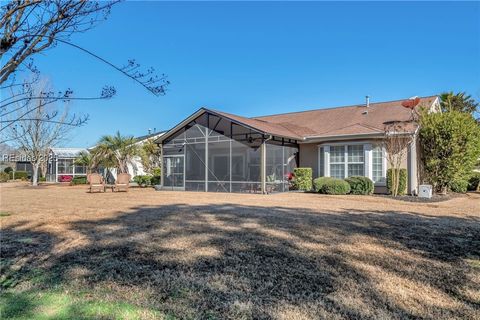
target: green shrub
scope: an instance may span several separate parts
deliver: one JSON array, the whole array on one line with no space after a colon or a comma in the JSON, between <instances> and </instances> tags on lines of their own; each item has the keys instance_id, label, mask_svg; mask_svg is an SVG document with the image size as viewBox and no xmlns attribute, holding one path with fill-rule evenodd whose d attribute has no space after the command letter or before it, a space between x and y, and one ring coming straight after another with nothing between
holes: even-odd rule
<instances>
[{"instance_id":1,"label":"green shrub","mask_svg":"<svg viewBox=\"0 0 480 320\"><path fill-rule=\"evenodd\" d=\"M420 129L419 133L422 152L423 170L427 179L433 186L435 190L444 193L451 187L452 181L467 181L476 165L480 156L480 127L477 122L471 114L455 111L429 113L423 112L420 117Z\"/></svg>"},{"instance_id":2,"label":"green shrub","mask_svg":"<svg viewBox=\"0 0 480 320\"><path fill-rule=\"evenodd\" d=\"M455 181L452 181L449 185L449 190L453 192L460 193L466 193L468 188L469 182L465 180L459 180Z\"/></svg>"},{"instance_id":3,"label":"green shrub","mask_svg":"<svg viewBox=\"0 0 480 320\"><path fill-rule=\"evenodd\" d=\"M342 179L332 178L328 179L330 180L325 181L325 182L322 187L321 192L321 193L333 195L344 195L349 193L351 189L349 183Z\"/></svg>"},{"instance_id":4,"label":"green shrub","mask_svg":"<svg viewBox=\"0 0 480 320\"><path fill-rule=\"evenodd\" d=\"M39 177L38 180L40 182L46 182L46 177Z\"/></svg>"},{"instance_id":5,"label":"green shrub","mask_svg":"<svg viewBox=\"0 0 480 320\"><path fill-rule=\"evenodd\" d=\"M161 169L160 167L156 167L152 169L152 175L155 176L159 176L157 177L161 176Z\"/></svg>"},{"instance_id":6,"label":"green shrub","mask_svg":"<svg viewBox=\"0 0 480 320\"><path fill-rule=\"evenodd\" d=\"M75 177L71 180L71 184L74 185L86 184L88 183L87 178L86 176L77 176L79 177Z\"/></svg>"},{"instance_id":7,"label":"green shrub","mask_svg":"<svg viewBox=\"0 0 480 320\"><path fill-rule=\"evenodd\" d=\"M153 176L151 179L151 185L160 185L161 183L161 177L159 176Z\"/></svg>"},{"instance_id":8,"label":"green shrub","mask_svg":"<svg viewBox=\"0 0 480 320\"><path fill-rule=\"evenodd\" d=\"M468 181L468 185L467 190L470 191L480 191L480 172L474 172Z\"/></svg>"},{"instance_id":9,"label":"green shrub","mask_svg":"<svg viewBox=\"0 0 480 320\"><path fill-rule=\"evenodd\" d=\"M152 176L148 175L137 175L139 176L135 176L133 179L138 185L143 187L151 185L151 182Z\"/></svg>"},{"instance_id":10,"label":"green shrub","mask_svg":"<svg viewBox=\"0 0 480 320\"><path fill-rule=\"evenodd\" d=\"M0 182L7 182L9 179L9 174L5 172L0 172Z\"/></svg>"},{"instance_id":11,"label":"green shrub","mask_svg":"<svg viewBox=\"0 0 480 320\"><path fill-rule=\"evenodd\" d=\"M26 171L12 171L9 173L10 179L20 179L25 181L29 179L29 173Z\"/></svg>"},{"instance_id":12,"label":"green shrub","mask_svg":"<svg viewBox=\"0 0 480 320\"><path fill-rule=\"evenodd\" d=\"M313 188L315 192L319 192L322 193L323 187L325 184L326 183L332 179L334 179L335 178L327 177L319 177L315 179L314 178L313 184Z\"/></svg>"},{"instance_id":13,"label":"green shrub","mask_svg":"<svg viewBox=\"0 0 480 320\"><path fill-rule=\"evenodd\" d=\"M13 172L13 168L11 167L7 167L3 170L5 171L3 172L9 174L12 170Z\"/></svg>"},{"instance_id":14,"label":"green shrub","mask_svg":"<svg viewBox=\"0 0 480 320\"><path fill-rule=\"evenodd\" d=\"M398 194L400 195L404 195L406 193L407 189L407 170L403 168L400 169ZM387 170L387 187L389 194L391 194L392 186L392 170L391 168Z\"/></svg>"},{"instance_id":15,"label":"green shrub","mask_svg":"<svg viewBox=\"0 0 480 320\"><path fill-rule=\"evenodd\" d=\"M296 190L310 191L312 188L312 169L310 168L295 168L294 171L294 186Z\"/></svg>"},{"instance_id":16,"label":"green shrub","mask_svg":"<svg viewBox=\"0 0 480 320\"><path fill-rule=\"evenodd\" d=\"M345 180L350 186L351 190L351 194L362 195L369 195L373 193L374 189L374 184L372 180L367 177L361 176L354 176L350 177L345 179Z\"/></svg>"}]
</instances>

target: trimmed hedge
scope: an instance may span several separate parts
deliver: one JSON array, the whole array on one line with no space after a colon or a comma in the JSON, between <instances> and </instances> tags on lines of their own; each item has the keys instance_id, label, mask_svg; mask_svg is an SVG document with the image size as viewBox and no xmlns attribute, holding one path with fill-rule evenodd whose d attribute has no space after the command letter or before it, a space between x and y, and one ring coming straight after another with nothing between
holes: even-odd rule
<instances>
[{"instance_id":1,"label":"trimmed hedge","mask_svg":"<svg viewBox=\"0 0 480 320\"><path fill-rule=\"evenodd\" d=\"M88 183L87 178L86 176L77 176L79 177L74 177L71 182L72 185L74 185L87 184Z\"/></svg>"},{"instance_id":2,"label":"trimmed hedge","mask_svg":"<svg viewBox=\"0 0 480 320\"><path fill-rule=\"evenodd\" d=\"M480 172L474 172L470 178L468 182L468 186L467 190L470 191L480 191Z\"/></svg>"},{"instance_id":3,"label":"trimmed hedge","mask_svg":"<svg viewBox=\"0 0 480 320\"><path fill-rule=\"evenodd\" d=\"M332 179L334 179L335 178L327 177L317 177L313 182L313 188L315 192L323 193L322 192L324 191L322 191L325 184Z\"/></svg>"},{"instance_id":4,"label":"trimmed hedge","mask_svg":"<svg viewBox=\"0 0 480 320\"><path fill-rule=\"evenodd\" d=\"M401 168L399 177L400 177L398 192L399 195L403 195L406 193L407 189L407 170L403 168ZM391 194L392 186L392 170L391 168L387 170L387 187L389 194Z\"/></svg>"},{"instance_id":5,"label":"trimmed hedge","mask_svg":"<svg viewBox=\"0 0 480 320\"><path fill-rule=\"evenodd\" d=\"M374 184L372 180L367 177L361 176L353 176L345 179L346 182L349 183L351 189L350 193L352 194L361 195L369 195L373 194L374 188Z\"/></svg>"},{"instance_id":6,"label":"trimmed hedge","mask_svg":"<svg viewBox=\"0 0 480 320\"><path fill-rule=\"evenodd\" d=\"M294 171L294 187L298 190L308 191L312 190L312 168L295 168Z\"/></svg>"},{"instance_id":7,"label":"trimmed hedge","mask_svg":"<svg viewBox=\"0 0 480 320\"><path fill-rule=\"evenodd\" d=\"M342 179L332 178L328 180L327 180L322 187L322 193L333 195L344 195L349 193L351 189L349 183Z\"/></svg>"},{"instance_id":8,"label":"trimmed hedge","mask_svg":"<svg viewBox=\"0 0 480 320\"><path fill-rule=\"evenodd\" d=\"M11 171L9 174L10 179L15 179L28 180L29 178L29 173L26 171Z\"/></svg>"},{"instance_id":9,"label":"trimmed hedge","mask_svg":"<svg viewBox=\"0 0 480 320\"><path fill-rule=\"evenodd\" d=\"M351 189L349 183L344 180L331 177L319 177L314 180L314 191L325 194L340 195L348 194Z\"/></svg>"}]
</instances>

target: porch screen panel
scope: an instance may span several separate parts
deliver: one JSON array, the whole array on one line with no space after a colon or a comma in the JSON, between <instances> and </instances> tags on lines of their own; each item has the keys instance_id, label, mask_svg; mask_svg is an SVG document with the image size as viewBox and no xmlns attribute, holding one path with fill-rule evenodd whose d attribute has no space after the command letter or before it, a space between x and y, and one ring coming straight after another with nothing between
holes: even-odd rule
<instances>
[{"instance_id":1,"label":"porch screen panel","mask_svg":"<svg viewBox=\"0 0 480 320\"><path fill-rule=\"evenodd\" d=\"M284 182L284 191L289 191L290 181L289 179L293 176L294 169L298 167L298 147L294 146L284 146L284 163L285 167Z\"/></svg>"},{"instance_id":2,"label":"porch screen panel","mask_svg":"<svg viewBox=\"0 0 480 320\"><path fill-rule=\"evenodd\" d=\"M209 138L208 149L208 191L215 192L230 192L230 140L225 141L214 139Z\"/></svg>"},{"instance_id":3,"label":"porch screen panel","mask_svg":"<svg viewBox=\"0 0 480 320\"><path fill-rule=\"evenodd\" d=\"M213 192L230 192L230 126L230 121L215 115L208 115L208 122L209 123L208 130L208 191Z\"/></svg>"},{"instance_id":4,"label":"porch screen panel","mask_svg":"<svg viewBox=\"0 0 480 320\"><path fill-rule=\"evenodd\" d=\"M206 117L201 117L188 125L185 131L185 189L189 191L205 191L205 171L206 161L205 157L206 137L208 130L206 127Z\"/></svg>"},{"instance_id":5,"label":"porch screen panel","mask_svg":"<svg viewBox=\"0 0 480 320\"><path fill-rule=\"evenodd\" d=\"M73 174L73 159L58 159L58 174Z\"/></svg>"},{"instance_id":6,"label":"porch screen panel","mask_svg":"<svg viewBox=\"0 0 480 320\"><path fill-rule=\"evenodd\" d=\"M262 143L262 135L253 132L249 129L232 123L232 125L231 158L231 188L232 192L260 192L261 188L261 172L260 168L261 158L261 154L260 147Z\"/></svg>"},{"instance_id":7,"label":"porch screen panel","mask_svg":"<svg viewBox=\"0 0 480 320\"><path fill-rule=\"evenodd\" d=\"M204 138L195 143L189 143L186 145L185 156L185 189L189 191L205 191L205 140Z\"/></svg>"},{"instance_id":8,"label":"porch screen panel","mask_svg":"<svg viewBox=\"0 0 480 320\"><path fill-rule=\"evenodd\" d=\"M87 169L86 166L80 165L75 165L75 174L86 174Z\"/></svg>"},{"instance_id":9,"label":"porch screen panel","mask_svg":"<svg viewBox=\"0 0 480 320\"><path fill-rule=\"evenodd\" d=\"M284 154L283 156L284 148L282 145L272 144L266 144L266 178L267 192L280 192L284 191L284 177L285 173L284 162Z\"/></svg>"}]
</instances>

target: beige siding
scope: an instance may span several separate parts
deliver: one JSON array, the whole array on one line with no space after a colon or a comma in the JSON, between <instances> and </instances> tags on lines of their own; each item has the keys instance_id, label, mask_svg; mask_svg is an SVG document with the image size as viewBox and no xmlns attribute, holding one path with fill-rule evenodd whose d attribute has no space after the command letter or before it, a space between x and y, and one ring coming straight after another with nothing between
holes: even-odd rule
<instances>
[{"instance_id":1,"label":"beige siding","mask_svg":"<svg viewBox=\"0 0 480 320\"><path fill-rule=\"evenodd\" d=\"M407 194L416 194L418 187L418 166L420 161L417 158L419 154L418 151L418 146L416 142L412 145L407 147L407 148L404 158L402 159L401 168L407 169ZM391 169L391 165L387 162L387 169Z\"/></svg>"},{"instance_id":2,"label":"beige siding","mask_svg":"<svg viewBox=\"0 0 480 320\"><path fill-rule=\"evenodd\" d=\"M312 168L314 178L318 177L318 144L314 143L316 144L300 144L299 147L299 157L300 167L308 167Z\"/></svg>"},{"instance_id":3,"label":"beige siding","mask_svg":"<svg viewBox=\"0 0 480 320\"><path fill-rule=\"evenodd\" d=\"M407 176L409 181L407 183L409 193L416 191L418 183L418 150L418 143L411 148L409 147L405 157L402 162L401 167L407 169ZM318 165L318 147L320 143L311 143L307 144L300 144L299 152L300 164L301 167L308 167L312 168L314 178L319 176ZM376 145L381 144L381 139L363 139L361 140L339 141L323 142L320 144L339 143L345 143L362 141L368 144ZM382 186L375 186L375 193L386 193L387 191L386 187ZM390 166L387 161L387 170Z\"/></svg>"}]
</instances>

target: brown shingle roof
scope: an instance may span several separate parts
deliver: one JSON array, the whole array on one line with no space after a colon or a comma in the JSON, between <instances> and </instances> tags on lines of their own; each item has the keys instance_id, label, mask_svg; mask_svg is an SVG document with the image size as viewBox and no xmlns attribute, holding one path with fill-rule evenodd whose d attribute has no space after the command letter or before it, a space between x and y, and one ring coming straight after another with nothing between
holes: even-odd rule
<instances>
[{"instance_id":1,"label":"brown shingle roof","mask_svg":"<svg viewBox=\"0 0 480 320\"><path fill-rule=\"evenodd\" d=\"M252 119L263 121L270 124L279 124L287 128L298 135L308 139L313 137L317 138L333 136L360 134L383 133L384 127L384 123L391 121L409 121L411 118L411 111L400 105L404 99L395 101L371 103L368 108L363 105L358 105L350 106L289 113L257 117ZM419 106L430 107L436 99L436 96L422 97ZM412 132L417 128L414 124L408 126Z\"/></svg>"},{"instance_id":2,"label":"brown shingle roof","mask_svg":"<svg viewBox=\"0 0 480 320\"><path fill-rule=\"evenodd\" d=\"M169 137L179 127L190 121L190 118L199 116L203 112L213 113L249 127L258 131L276 136L298 140L317 139L355 135L383 134L385 123L393 121L402 121L409 122L404 127L407 131L414 132L417 126L414 122L410 122L411 116L411 111L402 106L402 100L375 103L371 103L368 108L364 105L359 105L331 108L272 115L249 118L210 109L202 108L157 140L158 142ZM419 106L431 107L437 98L436 96L422 97Z\"/></svg>"},{"instance_id":3,"label":"brown shingle roof","mask_svg":"<svg viewBox=\"0 0 480 320\"><path fill-rule=\"evenodd\" d=\"M222 116L251 127L258 130L272 135L290 138L301 140L303 136L291 130L286 126L280 123L276 123L252 118L248 118L224 112L215 110L207 109Z\"/></svg>"}]
</instances>

